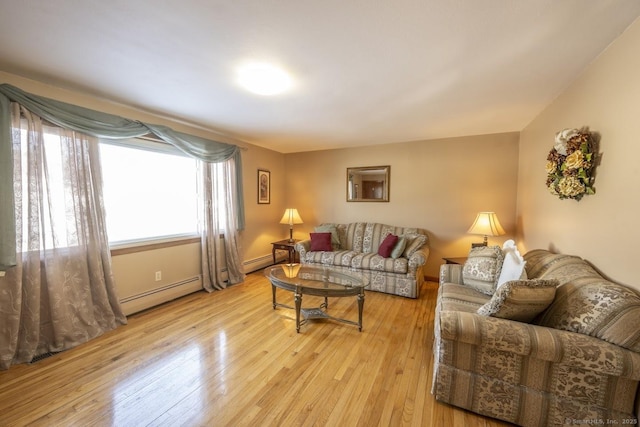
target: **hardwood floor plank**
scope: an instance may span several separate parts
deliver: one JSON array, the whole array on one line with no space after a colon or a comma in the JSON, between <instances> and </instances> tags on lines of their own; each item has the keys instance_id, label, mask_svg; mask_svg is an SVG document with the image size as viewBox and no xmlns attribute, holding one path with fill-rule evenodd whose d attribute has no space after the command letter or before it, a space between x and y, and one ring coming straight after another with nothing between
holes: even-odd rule
<instances>
[{"instance_id":1,"label":"hardwood floor plank","mask_svg":"<svg viewBox=\"0 0 640 427\"><path fill-rule=\"evenodd\" d=\"M82 345L33 364L16 366L0 373L0 426L57 426L61 425L124 426L293 426L303 425L405 426L503 426L507 424L436 402L431 393L434 308L438 285L431 282L424 284L420 298L415 300L373 292L366 293L362 333L352 325L331 321L310 321L296 334L294 310L282 308L272 309L271 286L260 271L247 276L246 282L215 293L199 292L129 317L129 324ZM329 300L329 313L339 317L357 320L357 305L354 297ZM278 302L293 304L292 294L278 290ZM318 306L322 299L305 296L304 307Z\"/></svg>"}]
</instances>

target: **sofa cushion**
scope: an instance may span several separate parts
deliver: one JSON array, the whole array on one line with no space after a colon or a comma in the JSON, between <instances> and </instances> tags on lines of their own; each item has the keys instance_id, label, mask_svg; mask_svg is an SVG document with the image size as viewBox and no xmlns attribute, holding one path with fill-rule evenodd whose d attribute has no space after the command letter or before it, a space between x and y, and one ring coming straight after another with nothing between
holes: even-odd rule
<instances>
[{"instance_id":1,"label":"sofa cushion","mask_svg":"<svg viewBox=\"0 0 640 427\"><path fill-rule=\"evenodd\" d=\"M398 236L392 234L388 234L382 242L379 247L377 253L384 258L389 258L391 255L391 253L395 246L398 240Z\"/></svg>"},{"instance_id":2,"label":"sofa cushion","mask_svg":"<svg viewBox=\"0 0 640 427\"><path fill-rule=\"evenodd\" d=\"M561 285L569 281L573 277L575 272L583 275L585 271L583 261L580 257L562 254L555 254L546 250L536 249L526 253L523 257L526 263L525 268L528 278L533 278L552 277L558 279ZM573 270L573 273L570 272L566 269ZM561 270L565 270L564 274ZM577 269L572 266L577 266Z\"/></svg>"},{"instance_id":3,"label":"sofa cushion","mask_svg":"<svg viewBox=\"0 0 640 427\"><path fill-rule=\"evenodd\" d=\"M546 250L536 249L525 254L527 275L547 279L556 279L559 283L554 301L547 310L536 319L536 323L540 325L589 335L640 353L640 331L636 328L640 321L640 296L630 288L606 280L590 265L580 257L562 254L555 254Z\"/></svg>"},{"instance_id":4,"label":"sofa cushion","mask_svg":"<svg viewBox=\"0 0 640 427\"><path fill-rule=\"evenodd\" d=\"M366 223L364 230L362 252L367 253L375 253L385 237L389 234L399 235L408 234L413 234L415 235L420 234L417 228L412 228L398 227L390 225L378 223Z\"/></svg>"},{"instance_id":5,"label":"sofa cushion","mask_svg":"<svg viewBox=\"0 0 640 427\"><path fill-rule=\"evenodd\" d=\"M302 263L310 263L328 265L350 267L352 258L357 254L355 251L343 250L338 251L309 251L304 254L304 259L300 259Z\"/></svg>"},{"instance_id":6,"label":"sofa cushion","mask_svg":"<svg viewBox=\"0 0 640 427\"><path fill-rule=\"evenodd\" d=\"M496 291L489 301L478 309L477 313L482 315L508 319L523 322L530 322L539 314L545 310L553 301L556 292L557 280L545 280L538 279L534 280L516 280L505 283L500 287Z\"/></svg>"},{"instance_id":7,"label":"sofa cushion","mask_svg":"<svg viewBox=\"0 0 640 427\"><path fill-rule=\"evenodd\" d=\"M495 290L500 273L503 260L502 249L498 246L483 247L473 248L469 253L468 258L463 267L463 284L471 287L479 291L488 295L493 295Z\"/></svg>"},{"instance_id":8,"label":"sofa cushion","mask_svg":"<svg viewBox=\"0 0 640 427\"><path fill-rule=\"evenodd\" d=\"M332 251L333 249L331 242L331 232L321 232L317 233L313 232L309 234L311 239L310 251Z\"/></svg>"},{"instance_id":9,"label":"sofa cushion","mask_svg":"<svg viewBox=\"0 0 640 427\"><path fill-rule=\"evenodd\" d=\"M537 320L537 324L558 329L581 333L587 335L593 336L636 352L640 352L640 331L637 327L640 323L640 296L630 288L616 284L598 276L586 275L558 287L554 301L550 306Z\"/></svg>"},{"instance_id":10,"label":"sofa cushion","mask_svg":"<svg viewBox=\"0 0 640 427\"><path fill-rule=\"evenodd\" d=\"M572 256L567 256L558 259L554 264L541 274L537 278L553 278L559 280L559 286L573 282L578 279L593 278L602 279L602 277L594 268L581 258Z\"/></svg>"},{"instance_id":11,"label":"sofa cushion","mask_svg":"<svg viewBox=\"0 0 640 427\"><path fill-rule=\"evenodd\" d=\"M394 258L385 258L375 253L358 253L353 258L350 265L354 268L368 270L406 274L408 271L408 260L405 258L392 259Z\"/></svg>"},{"instance_id":12,"label":"sofa cushion","mask_svg":"<svg viewBox=\"0 0 640 427\"><path fill-rule=\"evenodd\" d=\"M391 234L398 235L397 227L379 223L367 223L365 226L363 240L363 245L362 252L367 253L376 253L379 247L385 239L387 235Z\"/></svg>"},{"instance_id":13,"label":"sofa cushion","mask_svg":"<svg viewBox=\"0 0 640 427\"><path fill-rule=\"evenodd\" d=\"M331 244L333 250L337 250L341 249L341 244L336 224L322 224L315 227L314 230L316 232L327 232L331 233Z\"/></svg>"},{"instance_id":14,"label":"sofa cushion","mask_svg":"<svg viewBox=\"0 0 640 427\"><path fill-rule=\"evenodd\" d=\"M397 258L401 257L406 247L407 241L406 237L402 236L398 236L398 240L391 253L391 257L393 258Z\"/></svg>"},{"instance_id":15,"label":"sofa cushion","mask_svg":"<svg viewBox=\"0 0 640 427\"><path fill-rule=\"evenodd\" d=\"M347 236L347 231L348 225L346 224L335 224L337 229L338 237L340 243L339 246L341 250L350 249L352 248L348 247Z\"/></svg>"},{"instance_id":16,"label":"sofa cushion","mask_svg":"<svg viewBox=\"0 0 640 427\"><path fill-rule=\"evenodd\" d=\"M423 234L415 233L405 233L399 237L404 237L407 241L407 243L403 253L403 257L409 258L419 249L427 242L427 236Z\"/></svg>"},{"instance_id":17,"label":"sofa cushion","mask_svg":"<svg viewBox=\"0 0 640 427\"><path fill-rule=\"evenodd\" d=\"M467 286L454 283L444 283L440 285L438 301L440 311L461 311L474 313L484 304L490 300L490 297Z\"/></svg>"},{"instance_id":18,"label":"sofa cushion","mask_svg":"<svg viewBox=\"0 0 640 427\"><path fill-rule=\"evenodd\" d=\"M347 226L345 236L345 242L342 242L341 248L346 249L353 250L357 252L362 252L364 235L365 223L361 223L349 223Z\"/></svg>"}]
</instances>

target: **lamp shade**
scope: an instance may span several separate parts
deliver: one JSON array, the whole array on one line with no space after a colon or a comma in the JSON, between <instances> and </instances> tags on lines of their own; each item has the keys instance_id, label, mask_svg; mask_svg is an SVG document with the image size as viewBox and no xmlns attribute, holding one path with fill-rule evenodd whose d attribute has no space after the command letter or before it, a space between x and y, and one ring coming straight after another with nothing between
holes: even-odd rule
<instances>
[{"instance_id":1,"label":"lamp shade","mask_svg":"<svg viewBox=\"0 0 640 427\"><path fill-rule=\"evenodd\" d=\"M291 225L296 224L302 224L303 222L296 208L287 208L281 220L280 221L281 224L287 224Z\"/></svg>"},{"instance_id":2,"label":"lamp shade","mask_svg":"<svg viewBox=\"0 0 640 427\"><path fill-rule=\"evenodd\" d=\"M497 236L504 235L505 232L500 223L497 216L494 212L479 212L476 217L474 222L467 232L470 234L475 234L487 236Z\"/></svg>"}]
</instances>

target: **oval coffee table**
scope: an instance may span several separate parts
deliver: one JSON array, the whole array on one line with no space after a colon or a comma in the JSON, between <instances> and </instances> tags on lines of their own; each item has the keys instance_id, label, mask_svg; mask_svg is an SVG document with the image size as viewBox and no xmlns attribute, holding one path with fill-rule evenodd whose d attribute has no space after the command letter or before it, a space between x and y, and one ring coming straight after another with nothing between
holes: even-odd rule
<instances>
[{"instance_id":1,"label":"oval coffee table","mask_svg":"<svg viewBox=\"0 0 640 427\"><path fill-rule=\"evenodd\" d=\"M369 285L367 278L355 272L349 272L328 268L311 267L298 264L282 264L265 269L264 275L270 280L272 287L273 308L280 307L295 309L296 315L296 329L299 334L301 325L312 319L330 319L358 326L362 332L362 318L365 295L364 288ZM356 296L358 303L358 322L331 316L327 313L328 297L347 297ZM283 289L294 293L295 308L276 301L276 288ZM311 308L302 308L302 295L324 296L324 302L319 307Z\"/></svg>"}]
</instances>

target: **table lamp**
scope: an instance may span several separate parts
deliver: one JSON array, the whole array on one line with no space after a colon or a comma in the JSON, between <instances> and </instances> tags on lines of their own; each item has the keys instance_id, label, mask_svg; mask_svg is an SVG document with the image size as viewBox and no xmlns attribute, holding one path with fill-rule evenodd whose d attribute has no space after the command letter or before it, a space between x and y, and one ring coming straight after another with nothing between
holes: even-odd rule
<instances>
[{"instance_id":1,"label":"table lamp","mask_svg":"<svg viewBox=\"0 0 640 427\"><path fill-rule=\"evenodd\" d=\"M500 223L495 212L479 212L476 217L474 222L467 232L470 234L476 234L485 236L482 243L475 243L471 245L474 247L487 246L488 242L487 236L495 236L504 235L505 232Z\"/></svg>"},{"instance_id":2,"label":"table lamp","mask_svg":"<svg viewBox=\"0 0 640 427\"><path fill-rule=\"evenodd\" d=\"M280 219L280 224L289 224L290 228L290 236L289 241L290 243L294 242L293 235L292 236L293 230L293 224L302 224L303 222L296 208L287 208L281 220Z\"/></svg>"}]
</instances>

